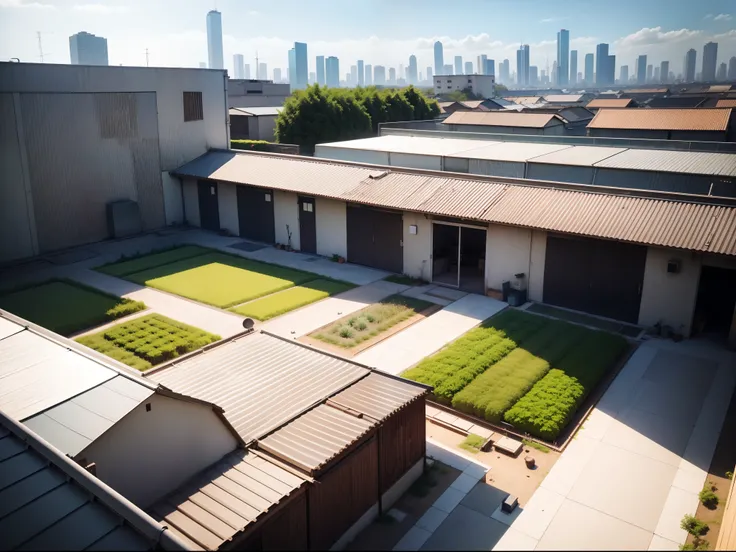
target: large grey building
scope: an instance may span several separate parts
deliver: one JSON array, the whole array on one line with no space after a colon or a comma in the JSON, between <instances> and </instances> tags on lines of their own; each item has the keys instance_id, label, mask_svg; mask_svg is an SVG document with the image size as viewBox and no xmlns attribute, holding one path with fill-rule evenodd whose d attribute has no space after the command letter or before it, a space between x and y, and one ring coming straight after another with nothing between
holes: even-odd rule
<instances>
[{"instance_id":1,"label":"large grey building","mask_svg":"<svg viewBox=\"0 0 736 552\"><path fill-rule=\"evenodd\" d=\"M669 61L662 61L660 65L660 81L661 83L665 83L669 82Z\"/></svg>"},{"instance_id":2,"label":"large grey building","mask_svg":"<svg viewBox=\"0 0 736 552\"><path fill-rule=\"evenodd\" d=\"M628 83L629 77L629 70L628 65L622 65L620 69L620 84L624 84Z\"/></svg>"},{"instance_id":3,"label":"large grey building","mask_svg":"<svg viewBox=\"0 0 736 552\"><path fill-rule=\"evenodd\" d=\"M568 84L570 75L569 66L569 31L565 29L561 29L557 34L557 84L562 87L566 86Z\"/></svg>"},{"instance_id":4,"label":"large grey building","mask_svg":"<svg viewBox=\"0 0 736 552\"><path fill-rule=\"evenodd\" d=\"M224 69L222 26L221 12L212 9L207 15L207 23L208 63L209 69Z\"/></svg>"},{"instance_id":5,"label":"large grey building","mask_svg":"<svg viewBox=\"0 0 736 552\"><path fill-rule=\"evenodd\" d=\"M335 87L335 88L340 86L339 69L339 61L337 57L331 56L325 60L325 65L326 85L329 87Z\"/></svg>"},{"instance_id":6,"label":"large grey building","mask_svg":"<svg viewBox=\"0 0 736 552\"><path fill-rule=\"evenodd\" d=\"M595 80L594 75L594 53L589 53L585 55L584 70L584 78L586 85L593 85Z\"/></svg>"},{"instance_id":7,"label":"large grey building","mask_svg":"<svg viewBox=\"0 0 736 552\"><path fill-rule=\"evenodd\" d=\"M713 42L709 42L704 46L703 59L702 80L706 82L714 81L716 77L718 44Z\"/></svg>"},{"instance_id":8,"label":"large grey building","mask_svg":"<svg viewBox=\"0 0 736 552\"><path fill-rule=\"evenodd\" d=\"M294 52L295 72L296 82L292 82L292 89L306 89L308 82L308 70L307 43L295 42L294 45Z\"/></svg>"},{"instance_id":9,"label":"large grey building","mask_svg":"<svg viewBox=\"0 0 736 552\"><path fill-rule=\"evenodd\" d=\"M597 44L596 51L596 61L595 65L596 73L595 79L598 86L609 86L614 84L615 76L615 56L609 55L609 45L605 43Z\"/></svg>"},{"instance_id":10,"label":"large grey building","mask_svg":"<svg viewBox=\"0 0 736 552\"><path fill-rule=\"evenodd\" d=\"M365 73L364 72L364 60L358 60L357 63L357 85L360 86L364 86L365 82L364 77Z\"/></svg>"},{"instance_id":11,"label":"large grey building","mask_svg":"<svg viewBox=\"0 0 736 552\"><path fill-rule=\"evenodd\" d=\"M687 52L684 59L683 68L683 75L685 82L695 82L696 66L696 56L697 58L696 50L691 48Z\"/></svg>"},{"instance_id":12,"label":"large grey building","mask_svg":"<svg viewBox=\"0 0 736 552\"><path fill-rule=\"evenodd\" d=\"M736 56L732 56L729 61L728 70L728 74L727 78L731 81L736 80Z\"/></svg>"},{"instance_id":13,"label":"large grey building","mask_svg":"<svg viewBox=\"0 0 736 552\"><path fill-rule=\"evenodd\" d=\"M577 84L578 79L577 78L578 73L577 66L578 53L577 50L570 50L570 73L569 82L574 85Z\"/></svg>"},{"instance_id":14,"label":"large grey building","mask_svg":"<svg viewBox=\"0 0 736 552\"><path fill-rule=\"evenodd\" d=\"M233 59L233 74L235 79L245 79L244 72L244 56L241 54L234 54Z\"/></svg>"},{"instance_id":15,"label":"large grey building","mask_svg":"<svg viewBox=\"0 0 736 552\"><path fill-rule=\"evenodd\" d=\"M641 55L637 57L637 74L636 76L638 84L644 84L647 79L647 55Z\"/></svg>"},{"instance_id":16,"label":"large grey building","mask_svg":"<svg viewBox=\"0 0 736 552\"><path fill-rule=\"evenodd\" d=\"M434 74L439 75L443 74L444 70L444 64L443 45L439 40L434 43Z\"/></svg>"},{"instance_id":17,"label":"large grey building","mask_svg":"<svg viewBox=\"0 0 736 552\"><path fill-rule=\"evenodd\" d=\"M108 56L107 39L85 32L80 32L69 37L71 65L108 65Z\"/></svg>"},{"instance_id":18,"label":"large grey building","mask_svg":"<svg viewBox=\"0 0 736 552\"><path fill-rule=\"evenodd\" d=\"M529 44L521 45L517 52L517 84L523 86L528 85L529 81Z\"/></svg>"}]
</instances>

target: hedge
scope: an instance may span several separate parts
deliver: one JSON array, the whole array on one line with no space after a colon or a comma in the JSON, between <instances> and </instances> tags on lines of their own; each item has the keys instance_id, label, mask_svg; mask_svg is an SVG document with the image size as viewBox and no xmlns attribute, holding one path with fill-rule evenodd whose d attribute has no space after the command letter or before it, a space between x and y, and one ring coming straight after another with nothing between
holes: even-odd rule
<instances>
[{"instance_id":1,"label":"hedge","mask_svg":"<svg viewBox=\"0 0 736 552\"><path fill-rule=\"evenodd\" d=\"M263 140L255 140L239 139L237 140L231 140L231 148L234 149L255 151L268 152L272 151L272 145L270 142Z\"/></svg>"}]
</instances>

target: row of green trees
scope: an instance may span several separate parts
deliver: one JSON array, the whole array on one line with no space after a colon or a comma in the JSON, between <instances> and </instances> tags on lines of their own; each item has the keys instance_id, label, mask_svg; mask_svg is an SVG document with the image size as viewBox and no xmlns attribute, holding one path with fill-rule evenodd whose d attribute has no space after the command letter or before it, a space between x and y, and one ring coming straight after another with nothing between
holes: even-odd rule
<instances>
[{"instance_id":1,"label":"row of green trees","mask_svg":"<svg viewBox=\"0 0 736 552\"><path fill-rule=\"evenodd\" d=\"M313 154L315 144L329 142L361 138L377 134L379 123L388 122L432 119L439 115L439 105L412 86L402 89L378 89L374 87L348 89L322 87L314 85L302 91L296 91L286 102L276 121L276 137L278 142L296 144L300 146L302 153Z\"/></svg>"}]
</instances>

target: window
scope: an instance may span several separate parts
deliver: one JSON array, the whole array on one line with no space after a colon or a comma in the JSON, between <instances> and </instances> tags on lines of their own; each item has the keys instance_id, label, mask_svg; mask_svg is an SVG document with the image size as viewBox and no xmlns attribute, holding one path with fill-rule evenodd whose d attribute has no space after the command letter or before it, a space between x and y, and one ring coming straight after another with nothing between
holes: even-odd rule
<instances>
[{"instance_id":1,"label":"window","mask_svg":"<svg viewBox=\"0 0 736 552\"><path fill-rule=\"evenodd\" d=\"M203 111L202 92L185 92L183 94L184 120L186 122L190 121L203 120Z\"/></svg>"},{"instance_id":2,"label":"window","mask_svg":"<svg viewBox=\"0 0 736 552\"><path fill-rule=\"evenodd\" d=\"M304 202L303 205L303 211L308 212L313 212L313 205L312 203Z\"/></svg>"},{"instance_id":3,"label":"window","mask_svg":"<svg viewBox=\"0 0 736 552\"><path fill-rule=\"evenodd\" d=\"M467 81L469 84L472 83L472 79L468 79L468 81Z\"/></svg>"}]
</instances>

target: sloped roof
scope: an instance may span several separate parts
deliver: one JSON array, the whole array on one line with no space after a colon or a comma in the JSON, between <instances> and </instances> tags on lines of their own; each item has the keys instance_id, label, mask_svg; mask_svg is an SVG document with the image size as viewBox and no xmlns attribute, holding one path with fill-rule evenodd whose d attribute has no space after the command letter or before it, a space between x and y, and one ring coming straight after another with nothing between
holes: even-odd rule
<instances>
[{"instance_id":1,"label":"sloped roof","mask_svg":"<svg viewBox=\"0 0 736 552\"><path fill-rule=\"evenodd\" d=\"M264 106L262 107L240 107L230 108L230 114L233 115L260 116L276 116L283 110L283 106Z\"/></svg>"},{"instance_id":2,"label":"sloped roof","mask_svg":"<svg viewBox=\"0 0 736 552\"><path fill-rule=\"evenodd\" d=\"M725 131L728 127L731 109L653 109L600 109L587 128L600 129L662 130L701 131Z\"/></svg>"},{"instance_id":3,"label":"sloped roof","mask_svg":"<svg viewBox=\"0 0 736 552\"><path fill-rule=\"evenodd\" d=\"M586 107L591 108L622 108L629 107L633 103L633 99L627 98L605 99L594 99L588 103Z\"/></svg>"},{"instance_id":4,"label":"sloped roof","mask_svg":"<svg viewBox=\"0 0 736 552\"><path fill-rule=\"evenodd\" d=\"M512 103L523 104L532 104L540 102L543 99L542 96L510 96L502 98Z\"/></svg>"},{"instance_id":5,"label":"sloped roof","mask_svg":"<svg viewBox=\"0 0 736 552\"><path fill-rule=\"evenodd\" d=\"M715 107L720 108L736 108L736 99L722 99L718 100Z\"/></svg>"},{"instance_id":6,"label":"sloped roof","mask_svg":"<svg viewBox=\"0 0 736 552\"><path fill-rule=\"evenodd\" d=\"M492 111L490 112L455 112L443 121L444 124L454 124L488 126L517 127L534 128L543 128L553 123L562 124L563 122L561 118L554 114L544 113L519 113L507 111Z\"/></svg>"},{"instance_id":7,"label":"sloped roof","mask_svg":"<svg viewBox=\"0 0 736 552\"><path fill-rule=\"evenodd\" d=\"M583 99L584 95L582 94L562 94L558 95L550 95L544 96L544 100L549 103L575 103L579 102Z\"/></svg>"}]
</instances>

